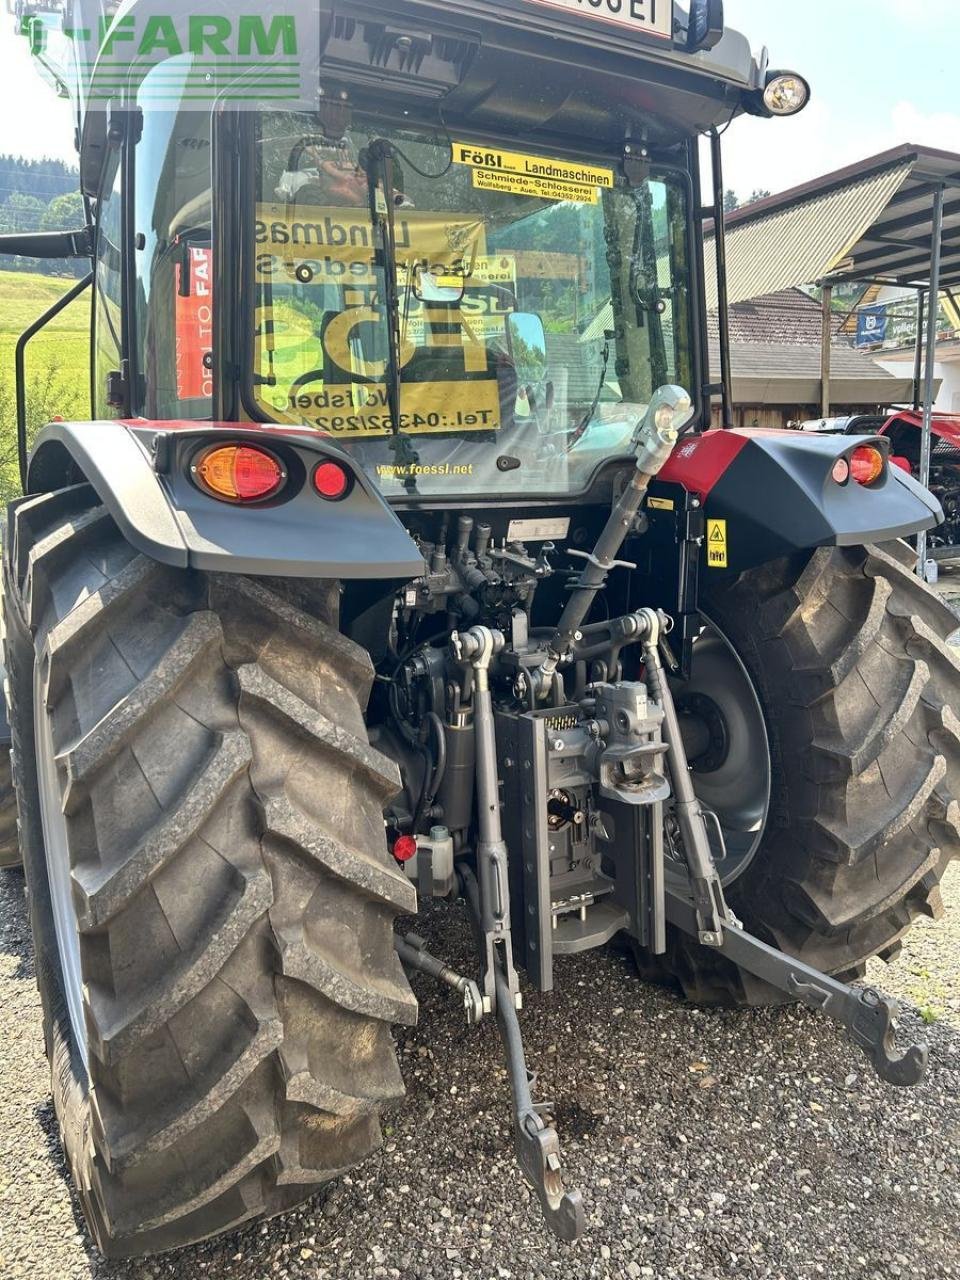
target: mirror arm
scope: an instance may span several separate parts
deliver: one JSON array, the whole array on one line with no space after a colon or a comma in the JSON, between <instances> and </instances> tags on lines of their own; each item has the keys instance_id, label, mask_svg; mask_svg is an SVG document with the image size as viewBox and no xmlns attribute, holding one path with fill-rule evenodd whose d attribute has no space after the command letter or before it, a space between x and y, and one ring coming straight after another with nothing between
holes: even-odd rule
<instances>
[{"instance_id":1,"label":"mirror arm","mask_svg":"<svg viewBox=\"0 0 960 1280\"><path fill-rule=\"evenodd\" d=\"M87 226L79 230L29 233L10 233L0 234L0 254L7 254L48 259L65 258L92 258L94 253L94 227Z\"/></svg>"},{"instance_id":2,"label":"mirror arm","mask_svg":"<svg viewBox=\"0 0 960 1280\"><path fill-rule=\"evenodd\" d=\"M27 346L34 335L84 292L94 282L94 274L92 270L82 279L77 282L40 315L20 336L15 347L15 379L16 425L19 475L23 494L27 493L28 446L25 355Z\"/></svg>"}]
</instances>

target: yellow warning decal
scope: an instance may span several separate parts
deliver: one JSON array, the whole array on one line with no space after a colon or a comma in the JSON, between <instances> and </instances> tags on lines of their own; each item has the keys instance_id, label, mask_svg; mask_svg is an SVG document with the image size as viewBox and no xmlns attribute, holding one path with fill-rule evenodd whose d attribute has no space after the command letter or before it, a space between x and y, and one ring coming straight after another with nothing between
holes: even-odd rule
<instances>
[{"instance_id":1,"label":"yellow warning decal","mask_svg":"<svg viewBox=\"0 0 960 1280\"><path fill-rule=\"evenodd\" d=\"M495 190L553 200L571 200L583 203L598 203L598 188L614 188L614 170L585 163L478 146L474 144L453 142L453 161L473 168L473 187L482 190Z\"/></svg>"},{"instance_id":2,"label":"yellow warning decal","mask_svg":"<svg viewBox=\"0 0 960 1280\"><path fill-rule=\"evenodd\" d=\"M728 568L727 521L719 519L708 519L707 524L707 559L709 567L718 568Z\"/></svg>"},{"instance_id":3,"label":"yellow warning decal","mask_svg":"<svg viewBox=\"0 0 960 1280\"><path fill-rule=\"evenodd\" d=\"M656 510L673 511L675 507L674 501L670 499L657 497L649 497L647 503L648 507Z\"/></svg>"}]
</instances>

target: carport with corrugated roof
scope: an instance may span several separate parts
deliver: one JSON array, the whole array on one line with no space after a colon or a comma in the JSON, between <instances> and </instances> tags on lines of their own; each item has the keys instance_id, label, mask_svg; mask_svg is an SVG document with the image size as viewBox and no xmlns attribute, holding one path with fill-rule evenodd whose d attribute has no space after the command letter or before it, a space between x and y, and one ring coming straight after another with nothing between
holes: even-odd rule
<instances>
[{"instance_id":1,"label":"carport with corrugated roof","mask_svg":"<svg viewBox=\"0 0 960 1280\"><path fill-rule=\"evenodd\" d=\"M828 416L831 394L831 308L833 287L847 283L874 283L912 288L929 301L917 338L916 385L919 392L923 362L923 426L920 480L929 482L934 365L938 300L943 289L955 303L954 288L960 288L960 154L907 144L763 200L728 215L717 209L711 240L719 262L726 264L726 289L718 289L716 277L707 280L707 305L719 310L721 370L726 421L731 401L731 383L727 305L794 286L816 283L822 287L824 316L820 378L823 413ZM926 534L919 535L919 568L925 568ZM714 146L714 165L720 148Z\"/></svg>"}]
</instances>

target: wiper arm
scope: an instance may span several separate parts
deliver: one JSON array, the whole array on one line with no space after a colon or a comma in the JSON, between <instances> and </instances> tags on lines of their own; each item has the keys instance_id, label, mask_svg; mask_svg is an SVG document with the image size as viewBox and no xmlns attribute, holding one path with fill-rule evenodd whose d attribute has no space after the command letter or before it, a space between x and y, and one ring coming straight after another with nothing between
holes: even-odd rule
<instances>
[{"instance_id":1,"label":"wiper arm","mask_svg":"<svg viewBox=\"0 0 960 1280\"><path fill-rule=\"evenodd\" d=\"M566 448L566 452L570 452L587 431L597 410L605 384L611 349L611 344L615 337L615 332L611 330L605 330L601 361L601 370L595 394L591 405L572 434Z\"/></svg>"},{"instance_id":2,"label":"wiper arm","mask_svg":"<svg viewBox=\"0 0 960 1280\"><path fill-rule=\"evenodd\" d=\"M367 156L367 170L370 215L378 239L384 278L384 299L388 327L387 398L392 424L391 448L405 488L412 493L416 491L416 477L413 469L420 459L408 436L401 431L401 378L400 299L397 281L398 276L393 175L394 164L392 143L382 138L373 141L369 146Z\"/></svg>"},{"instance_id":3,"label":"wiper arm","mask_svg":"<svg viewBox=\"0 0 960 1280\"><path fill-rule=\"evenodd\" d=\"M668 383L666 348L662 320L666 307L660 294L655 231L653 222L652 201L649 185L645 184L636 194L638 221L634 254L634 275L633 292L639 306L648 314L650 337L651 387L656 388Z\"/></svg>"}]
</instances>

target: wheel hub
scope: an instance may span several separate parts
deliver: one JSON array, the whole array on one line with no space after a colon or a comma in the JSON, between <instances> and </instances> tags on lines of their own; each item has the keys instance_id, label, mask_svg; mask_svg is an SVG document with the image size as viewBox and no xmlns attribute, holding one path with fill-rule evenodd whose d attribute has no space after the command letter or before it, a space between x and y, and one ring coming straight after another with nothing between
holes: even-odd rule
<instances>
[{"instance_id":1,"label":"wheel hub","mask_svg":"<svg viewBox=\"0 0 960 1280\"><path fill-rule=\"evenodd\" d=\"M721 710L713 699L703 693L692 692L677 699L676 705L688 761L693 772L704 774L714 772L721 767L727 758L729 749L729 735L726 721Z\"/></svg>"},{"instance_id":2,"label":"wheel hub","mask_svg":"<svg viewBox=\"0 0 960 1280\"><path fill-rule=\"evenodd\" d=\"M769 741L761 706L750 675L728 638L706 616L694 644L690 680L671 682L697 796L704 808L715 813L723 836L723 846L714 834L710 838L724 885L728 885L741 876L755 855L767 821L771 789L771 766ZM668 869L668 876L682 873Z\"/></svg>"}]
</instances>

